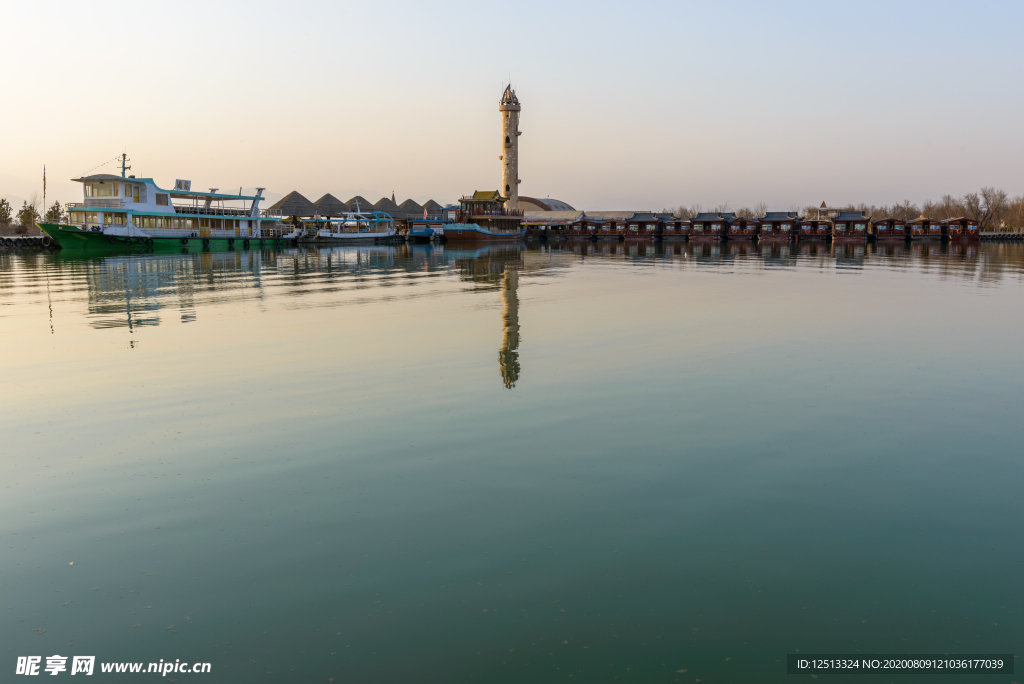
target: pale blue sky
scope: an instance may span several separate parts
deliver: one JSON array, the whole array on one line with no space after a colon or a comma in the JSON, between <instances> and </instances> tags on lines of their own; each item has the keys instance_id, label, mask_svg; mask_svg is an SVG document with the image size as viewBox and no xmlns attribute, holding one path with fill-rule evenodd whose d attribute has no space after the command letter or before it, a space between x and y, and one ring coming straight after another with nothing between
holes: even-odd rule
<instances>
[{"instance_id":1,"label":"pale blue sky","mask_svg":"<svg viewBox=\"0 0 1024 684\"><path fill-rule=\"evenodd\" d=\"M523 104L520 172L523 195L557 197L579 208L657 209L681 203L749 205L763 201L776 208L819 203L918 201L995 184L1014 194L1024 193L1024 132L1020 129L1023 3L869 2L516 3L512 12L495 3L176 2L126 4L43 1L6 4L0 56L6 98L0 113L0 195L26 196L38 187L43 162L49 170L50 197L77 201L81 191L68 180L127 148L136 172L166 184L185 177L202 187L264 186L280 194L296 188L312 200L329 191L344 199L354 194L448 201L475 189L496 188L500 180L498 98L509 75Z\"/></svg>"}]
</instances>

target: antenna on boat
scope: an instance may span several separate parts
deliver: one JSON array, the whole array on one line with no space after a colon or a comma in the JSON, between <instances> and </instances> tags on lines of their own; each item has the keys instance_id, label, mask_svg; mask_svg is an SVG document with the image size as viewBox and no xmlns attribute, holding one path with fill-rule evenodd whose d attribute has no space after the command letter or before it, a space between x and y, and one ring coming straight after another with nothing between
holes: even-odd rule
<instances>
[{"instance_id":1,"label":"antenna on boat","mask_svg":"<svg viewBox=\"0 0 1024 684\"><path fill-rule=\"evenodd\" d=\"M129 161L126 156L126 153L121 154L122 178L125 178L126 170L129 170L133 167L129 166L126 166L126 162Z\"/></svg>"}]
</instances>

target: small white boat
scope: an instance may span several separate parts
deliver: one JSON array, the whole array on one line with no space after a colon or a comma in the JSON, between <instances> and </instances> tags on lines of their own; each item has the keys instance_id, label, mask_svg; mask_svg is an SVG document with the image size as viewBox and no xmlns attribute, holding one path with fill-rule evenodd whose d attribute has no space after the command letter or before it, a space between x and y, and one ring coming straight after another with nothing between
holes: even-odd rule
<instances>
[{"instance_id":1,"label":"small white boat","mask_svg":"<svg viewBox=\"0 0 1024 684\"><path fill-rule=\"evenodd\" d=\"M373 211L371 212L350 212L335 220L324 221L315 234L317 242L349 242L355 240L377 240L393 238L396 234L392 217L385 212Z\"/></svg>"},{"instance_id":2,"label":"small white boat","mask_svg":"<svg viewBox=\"0 0 1024 684\"><path fill-rule=\"evenodd\" d=\"M334 243L369 242L385 241L396 237L393 218L385 212L375 211L362 212L358 211L324 219L317 218L307 221L303 221L301 225L295 226L291 232L284 235L282 239L301 242Z\"/></svg>"}]
</instances>

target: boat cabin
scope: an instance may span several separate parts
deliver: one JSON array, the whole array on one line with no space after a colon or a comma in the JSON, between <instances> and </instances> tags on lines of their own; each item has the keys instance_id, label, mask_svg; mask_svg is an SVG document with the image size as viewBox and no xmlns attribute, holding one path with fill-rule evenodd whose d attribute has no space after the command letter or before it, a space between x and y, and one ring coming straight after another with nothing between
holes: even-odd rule
<instances>
[{"instance_id":1,"label":"boat cabin","mask_svg":"<svg viewBox=\"0 0 1024 684\"><path fill-rule=\"evenodd\" d=\"M908 231L911 240L925 240L930 241L941 240L943 233L941 222L924 216L907 222Z\"/></svg>"},{"instance_id":2,"label":"boat cabin","mask_svg":"<svg viewBox=\"0 0 1024 684\"><path fill-rule=\"evenodd\" d=\"M833 228L833 222L829 219L818 218L814 219L805 218L796 223L797 239L805 242L810 241L824 241L831 237Z\"/></svg>"},{"instance_id":3,"label":"boat cabin","mask_svg":"<svg viewBox=\"0 0 1024 684\"><path fill-rule=\"evenodd\" d=\"M889 217L872 221L873 230L876 240L881 241L904 241L908 236L906 222L902 220Z\"/></svg>"},{"instance_id":4,"label":"boat cabin","mask_svg":"<svg viewBox=\"0 0 1024 684\"><path fill-rule=\"evenodd\" d=\"M764 241L787 242L795 237L795 228L799 217L796 212L768 212L760 220L759 240Z\"/></svg>"},{"instance_id":5,"label":"boat cabin","mask_svg":"<svg viewBox=\"0 0 1024 684\"><path fill-rule=\"evenodd\" d=\"M978 222L973 219L969 219L965 217L960 217L956 218L952 218L942 222L946 234L951 241L976 241L980 240L980 231Z\"/></svg>"},{"instance_id":6,"label":"boat cabin","mask_svg":"<svg viewBox=\"0 0 1024 684\"><path fill-rule=\"evenodd\" d=\"M868 227L870 223L870 218L863 212L855 211L853 212L840 212L833 222L833 240L841 242L866 242L868 233Z\"/></svg>"},{"instance_id":7,"label":"boat cabin","mask_svg":"<svg viewBox=\"0 0 1024 684\"><path fill-rule=\"evenodd\" d=\"M671 216L673 217L667 217L663 220L662 227L661 236L663 240L678 241L682 241L688 238L692 225L690 220L679 217Z\"/></svg>"},{"instance_id":8,"label":"boat cabin","mask_svg":"<svg viewBox=\"0 0 1024 684\"><path fill-rule=\"evenodd\" d=\"M567 239L573 231L573 227L584 212L574 210L568 211L524 211L524 218L523 222L526 230L526 238L530 240L540 240Z\"/></svg>"},{"instance_id":9,"label":"boat cabin","mask_svg":"<svg viewBox=\"0 0 1024 684\"><path fill-rule=\"evenodd\" d=\"M597 211L595 212L585 212L574 224L571 237L596 240L616 242L623 239L629 228L629 223L636 213L629 211Z\"/></svg>"},{"instance_id":10,"label":"boat cabin","mask_svg":"<svg viewBox=\"0 0 1024 684\"><path fill-rule=\"evenodd\" d=\"M626 228L623 235L625 240L652 240L659 231L661 220L658 215L652 212L635 212L625 224Z\"/></svg>"},{"instance_id":11,"label":"boat cabin","mask_svg":"<svg viewBox=\"0 0 1024 684\"><path fill-rule=\"evenodd\" d=\"M736 241L753 241L757 236L760 231L760 223L757 219L749 218L734 217L727 222L727 230L726 239Z\"/></svg>"},{"instance_id":12,"label":"boat cabin","mask_svg":"<svg viewBox=\"0 0 1024 684\"><path fill-rule=\"evenodd\" d=\"M698 241L716 241L724 239L726 231L727 222L735 218L735 213L704 212L699 214L691 220L691 224L690 239Z\"/></svg>"}]
</instances>

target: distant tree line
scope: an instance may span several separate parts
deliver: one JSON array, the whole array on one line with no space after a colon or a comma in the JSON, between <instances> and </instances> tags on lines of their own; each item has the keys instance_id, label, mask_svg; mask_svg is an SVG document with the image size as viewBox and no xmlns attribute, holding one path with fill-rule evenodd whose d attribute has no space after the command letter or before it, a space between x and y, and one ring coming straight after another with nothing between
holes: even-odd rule
<instances>
[{"instance_id":1,"label":"distant tree line","mask_svg":"<svg viewBox=\"0 0 1024 684\"><path fill-rule=\"evenodd\" d=\"M845 211L862 211L874 220L889 217L900 220L908 220L924 216L938 220L965 217L977 220L982 231L990 231L1024 227L1024 194L1010 198L1004 190L984 186L980 191L965 194L961 198L946 194L938 202L929 200L919 206L907 200L899 204L881 206L861 204L827 208L828 212ZM681 218L690 219L702 212L730 212L728 203L705 209L699 204L681 206L668 210ZM745 218L759 218L767 212L767 205L763 202L752 207L743 207L735 211L737 216ZM818 206L805 206L802 211L797 207L790 207L789 210L814 217L820 210Z\"/></svg>"},{"instance_id":2,"label":"distant tree line","mask_svg":"<svg viewBox=\"0 0 1024 684\"><path fill-rule=\"evenodd\" d=\"M0 198L0 226L7 227L14 223L24 229L19 232L35 227L36 223L43 218L47 221L60 222L65 220L67 216L61 203L55 201L51 207L46 210L45 217L40 216L38 207L39 203L38 198L34 197L29 201L23 201L23 205L16 213L8 200Z\"/></svg>"}]
</instances>

